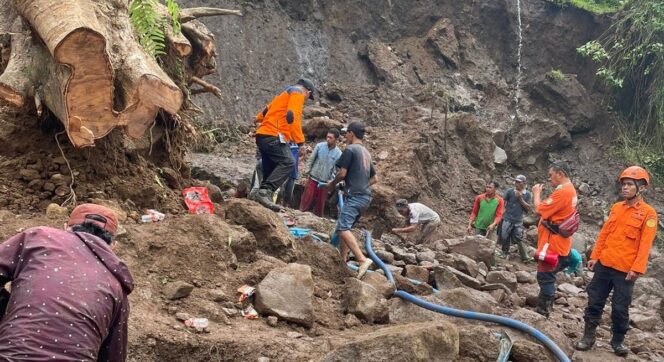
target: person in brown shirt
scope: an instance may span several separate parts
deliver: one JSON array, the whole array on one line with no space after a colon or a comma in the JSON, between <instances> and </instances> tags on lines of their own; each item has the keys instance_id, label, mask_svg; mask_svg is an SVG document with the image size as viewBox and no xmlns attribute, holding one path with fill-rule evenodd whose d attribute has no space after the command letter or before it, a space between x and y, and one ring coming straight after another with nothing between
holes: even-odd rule
<instances>
[{"instance_id":1,"label":"person in brown shirt","mask_svg":"<svg viewBox=\"0 0 664 362\"><path fill-rule=\"evenodd\" d=\"M0 355L3 361L126 361L127 321L129 313L128 294L133 290L133 279L127 267L112 251L112 239L117 229L117 217L111 209L93 204L82 204L73 210L65 230L48 227L38 227L27 229L0 244ZM2 286L11 281L11 295Z\"/></svg>"}]
</instances>

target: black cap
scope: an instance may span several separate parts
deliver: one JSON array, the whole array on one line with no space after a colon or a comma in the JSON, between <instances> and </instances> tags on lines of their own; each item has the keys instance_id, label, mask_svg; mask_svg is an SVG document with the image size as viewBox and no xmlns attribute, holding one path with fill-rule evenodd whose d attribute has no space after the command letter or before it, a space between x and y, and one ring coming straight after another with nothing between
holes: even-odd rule
<instances>
[{"instance_id":1,"label":"black cap","mask_svg":"<svg viewBox=\"0 0 664 362\"><path fill-rule=\"evenodd\" d=\"M306 78L300 78L296 83L296 84L301 85L309 91L310 91L309 99L314 100L314 94L315 88L314 83L310 80Z\"/></svg>"},{"instance_id":2,"label":"black cap","mask_svg":"<svg viewBox=\"0 0 664 362\"><path fill-rule=\"evenodd\" d=\"M352 132L355 136L356 137L361 140L364 138L365 130L365 124L361 121L352 121L347 127L347 132Z\"/></svg>"}]
</instances>

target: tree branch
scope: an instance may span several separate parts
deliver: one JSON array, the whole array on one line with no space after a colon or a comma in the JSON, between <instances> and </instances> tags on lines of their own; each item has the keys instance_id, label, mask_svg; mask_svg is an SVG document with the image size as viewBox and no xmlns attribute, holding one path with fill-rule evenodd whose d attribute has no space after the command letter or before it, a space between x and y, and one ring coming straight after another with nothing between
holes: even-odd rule
<instances>
[{"instance_id":1,"label":"tree branch","mask_svg":"<svg viewBox=\"0 0 664 362\"><path fill-rule=\"evenodd\" d=\"M222 98L222 94L221 90L217 87L209 83L198 77L194 76L191 77L192 82L197 84L201 86L203 92L207 92L212 93L216 96L221 99ZM192 89L192 94L195 94L200 92L194 92Z\"/></svg>"},{"instance_id":2,"label":"tree branch","mask_svg":"<svg viewBox=\"0 0 664 362\"><path fill-rule=\"evenodd\" d=\"M203 7L199 7L195 8L181 9L180 12L180 22L185 23L189 21L204 17L216 16L225 15L232 15L241 16L243 15L240 10L234 10L217 8Z\"/></svg>"}]
</instances>

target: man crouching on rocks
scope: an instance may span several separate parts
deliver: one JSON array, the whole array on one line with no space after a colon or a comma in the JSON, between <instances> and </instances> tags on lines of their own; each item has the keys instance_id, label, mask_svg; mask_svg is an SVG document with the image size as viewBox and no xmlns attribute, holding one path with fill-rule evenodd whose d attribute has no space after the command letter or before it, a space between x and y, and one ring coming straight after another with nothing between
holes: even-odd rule
<instances>
[{"instance_id":1,"label":"man crouching on rocks","mask_svg":"<svg viewBox=\"0 0 664 362\"><path fill-rule=\"evenodd\" d=\"M335 185L342 181L345 181L345 200L344 205L339 214L336 229L339 234L340 242L340 253L345 263L351 250L360 265L357 277L362 278L372 263L372 260L365 257L360 248L355 237L350 230L362 212L368 208L371 202L371 186L378 181L370 153L362 144L365 132L365 125L361 122L356 121L349 124L346 135L347 145L341 156L335 164L339 169L334 180L330 181L327 186L329 191L334 191Z\"/></svg>"},{"instance_id":2,"label":"man crouching on rocks","mask_svg":"<svg viewBox=\"0 0 664 362\"><path fill-rule=\"evenodd\" d=\"M2 361L107 361L120 362L126 360L127 335L127 321L129 314L129 303L127 297L133 288L133 280L128 268L111 250L112 240L119 224L113 210L95 204L81 204L73 210L65 230L46 227L34 227L12 237L0 245L0 301L6 300L6 310L0 302L0 354ZM11 296L2 286L11 281Z\"/></svg>"},{"instance_id":3,"label":"man crouching on rocks","mask_svg":"<svg viewBox=\"0 0 664 362\"><path fill-rule=\"evenodd\" d=\"M589 350L594 344L596 330L601 320L605 303L610 293L613 289L611 318L612 322L612 338L610 343L616 355L627 356L629 349L623 344L625 335L629 328L629 310L635 281L645 272L651 247L656 234L658 224L656 210L643 200L642 194L649 184L649 176L646 170L636 165L623 170L619 178L621 185L621 194L624 200L613 205L608 219L604 224L598 236L592 253L588 262L588 268L594 272L593 278L587 288L588 304L584 314L585 326L583 337L574 347L579 350Z\"/></svg>"}]
</instances>

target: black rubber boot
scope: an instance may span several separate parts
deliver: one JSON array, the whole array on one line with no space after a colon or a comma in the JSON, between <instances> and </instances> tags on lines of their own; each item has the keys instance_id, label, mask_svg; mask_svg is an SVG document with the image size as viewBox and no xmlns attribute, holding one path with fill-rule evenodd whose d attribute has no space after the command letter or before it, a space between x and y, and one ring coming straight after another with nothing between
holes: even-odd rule
<instances>
[{"instance_id":1,"label":"black rubber boot","mask_svg":"<svg viewBox=\"0 0 664 362\"><path fill-rule=\"evenodd\" d=\"M552 308L554 297L555 296L547 296L541 293L540 292L539 297L538 304L535 310L538 313L548 318Z\"/></svg>"},{"instance_id":2,"label":"black rubber boot","mask_svg":"<svg viewBox=\"0 0 664 362\"><path fill-rule=\"evenodd\" d=\"M582 339L576 343L575 342L574 348L581 351L586 351L592 348L595 342L597 325L595 324L586 323L584 329L584 333Z\"/></svg>"},{"instance_id":3,"label":"black rubber boot","mask_svg":"<svg viewBox=\"0 0 664 362\"><path fill-rule=\"evenodd\" d=\"M264 189L260 189L255 195L253 199L265 207L272 210L277 212L281 210L281 207L275 204L272 200L272 193L270 190Z\"/></svg>"},{"instance_id":4,"label":"black rubber boot","mask_svg":"<svg viewBox=\"0 0 664 362\"><path fill-rule=\"evenodd\" d=\"M618 356L624 357L628 355L629 353L629 348L623 344L624 340L624 335L620 334L614 334L612 337L610 344L614 351L614 353Z\"/></svg>"}]
</instances>

